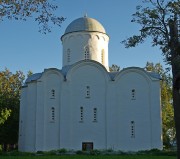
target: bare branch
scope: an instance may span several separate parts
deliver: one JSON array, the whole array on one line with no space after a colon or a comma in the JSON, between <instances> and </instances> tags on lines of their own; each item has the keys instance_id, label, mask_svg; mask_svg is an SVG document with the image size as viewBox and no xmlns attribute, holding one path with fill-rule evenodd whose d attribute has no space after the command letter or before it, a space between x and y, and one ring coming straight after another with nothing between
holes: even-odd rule
<instances>
[{"instance_id":1,"label":"bare branch","mask_svg":"<svg viewBox=\"0 0 180 159\"><path fill-rule=\"evenodd\" d=\"M16 0L10 1L6 0L8 1L0 1L0 21L3 21L3 19L16 20L26 20L27 18L34 17L34 19L38 22L39 26L39 31L43 33L46 33L51 31L51 25L54 25L61 26L61 23L66 19L63 17L59 17L53 14L54 12L58 7L52 3L49 3L48 0L32 0L22 1Z\"/></svg>"}]
</instances>

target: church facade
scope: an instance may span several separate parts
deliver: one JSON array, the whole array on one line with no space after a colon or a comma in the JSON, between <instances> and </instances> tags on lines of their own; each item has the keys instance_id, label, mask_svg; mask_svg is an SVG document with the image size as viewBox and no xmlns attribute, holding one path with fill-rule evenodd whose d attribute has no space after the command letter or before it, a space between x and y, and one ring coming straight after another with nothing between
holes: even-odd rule
<instances>
[{"instance_id":1,"label":"church facade","mask_svg":"<svg viewBox=\"0 0 180 159\"><path fill-rule=\"evenodd\" d=\"M87 17L83 17L77 19L70 23L61 39L63 47L63 65L62 69L53 68L45 69L44 72L34 74L27 79L22 89L21 97L20 110L19 137L19 150L30 152L54 150L64 148L70 150L110 149L116 150L129 151L148 150L156 148L162 150L162 129L160 99L160 78L158 74L151 72L146 72L143 68L133 67L126 68L118 72L109 72L108 59L108 46L109 38L103 26L95 19Z\"/></svg>"}]
</instances>

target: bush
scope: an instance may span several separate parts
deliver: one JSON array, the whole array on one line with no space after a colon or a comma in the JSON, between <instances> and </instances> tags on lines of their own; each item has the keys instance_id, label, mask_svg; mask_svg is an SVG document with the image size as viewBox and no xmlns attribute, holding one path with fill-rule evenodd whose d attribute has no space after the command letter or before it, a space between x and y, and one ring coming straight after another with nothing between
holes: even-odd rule
<instances>
[{"instance_id":1,"label":"bush","mask_svg":"<svg viewBox=\"0 0 180 159\"><path fill-rule=\"evenodd\" d=\"M53 150L49 151L38 151L37 150L36 155L56 155L57 153L57 151L56 150Z\"/></svg>"},{"instance_id":2,"label":"bush","mask_svg":"<svg viewBox=\"0 0 180 159\"><path fill-rule=\"evenodd\" d=\"M2 145L0 145L0 152L3 150Z\"/></svg>"},{"instance_id":3,"label":"bush","mask_svg":"<svg viewBox=\"0 0 180 159\"><path fill-rule=\"evenodd\" d=\"M166 156L176 156L177 154L177 152L176 151L168 150L163 150L154 149L150 150L138 151L136 154L140 155L147 154L159 156L163 156L161 155Z\"/></svg>"},{"instance_id":4,"label":"bush","mask_svg":"<svg viewBox=\"0 0 180 159\"><path fill-rule=\"evenodd\" d=\"M107 149L107 152L113 152L113 149Z\"/></svg>"},{"instance_id":5,"label":"bush","mask_svg":"<svg viewBox=\"0 0 180 159\"><path fill-rule=\"evenodd\" d=\"M75 154L82 155L87 155L91 153L88 151L83 151L79 150L75 152L77 153Z\"/></svg>"},{"instance_id":6,"label":"bush","mask_svg":"<svg viewBox=\"0 0 180 159\"><path fill-rule=\"evenodd\" d=\"M63 154L67 153L67 150L65 148L57 150L58 153Z\"/></svg>"},{"instance_id":7,"label":"bush","mask_svg":"<svg viewBox=\"0 0 180 159\"><path fill-rule=\"evenodd\" d=\"M56 150L53 150L45 152L46 155L56 155L57 153L57 151Z\"/></svg>"},{"instance_id":8,"label":"bush","mask_svg":"<svg viewBox=\"0 0 180 159\"><path fill-rule=\"evenodd\" d=\"M124 151L119 150L118 153L118 154L123 155L127 155L128 153Z\"/></svg>"},{"instance_id":9,"label":"bush","mask_svg":"<svg viewBox=\"0 0 180 159\"><path fill-rule=\"evenodd\" d=\"M41 155L45 154L44 153L43 151L37 151L36 154Z\"/></svg>"},{"instance_id":10,"label":"bush","mask_svg":"<svg viewBox=\"0 0 180 159\"><path fill-rule=\"evenodd\" d=\"M26 152L20 152L16 150L8 152L2 152L4 151L0 152L0 156L30 156L34 155L34 153Z\"/></svg>"},{"instance_id":11,"label":"bush","mask_svg":"<svg viewBox=\"0 0 180 159\"><path fill-rule=\"evenodd\" d=\"M91 150L90 153L90 155L100 155L101 153L101 151L97 150Z\"/></svg>"}]
</instances>

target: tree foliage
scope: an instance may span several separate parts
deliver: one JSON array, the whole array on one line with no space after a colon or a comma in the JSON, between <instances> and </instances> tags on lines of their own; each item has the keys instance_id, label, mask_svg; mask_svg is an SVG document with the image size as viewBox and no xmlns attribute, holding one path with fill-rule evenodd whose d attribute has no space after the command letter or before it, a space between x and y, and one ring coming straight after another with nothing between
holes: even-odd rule
<instances>
[{"instance_id":1,"label":"tree foliage","mask_svg":"<svg viewBox=\"0 0 180 159\"><path fill-rule=\"evenodd\" d=\"M177 152L178 159L180 159L180 1L178 0L142 0L143 4L136 7L136 12L132 15L133 17L132 21L140 25L141 29L139 30L140 34L138 35L134 35L121 42L127 47L134 47L143 42L148 38L152 38L152 46L158 46L162 52L164 56L165 61L172 66L172 77L173 99L174 115L176 131L177 145Z\"/></svg>"},{"instance_id":2,"label":"tree foliage","mask_svg":"<svg viewBox=\"0 0 180 159\"><path fill-rule=\"evenodd\" d=\"M113 65L109 67L109 71L112 72L119 72L120 70L120 66L119 66L115 64L111 64Z\"/></svg>"},{"instance_id":3,"label":"tree foliage","mask_svg":"<svg viewBox=\"0 0 180 159\"><path fill-rule=\"evenodd\" d=\"M150 62L147 62L145 69L146 71L150 71L159 73L162 79L160 83L161 89L161 102L162 114L163 132L163 145L167 148L168 148L172 147L175 142L176 133L175 130L174 117L172 101L172 78L170 74L166 71L165 71L160 63L155 64Z\"/></svg>"},{"instance_id":4,"label":"tree foliage","mask_svg":"<svg viewBox=\"0 0 180 159\"><path fill-rule=\"evenodd\" d=\"M49 27L53 24L56 25L61 26L61 24L65 19L64 17L60 16L60 17L55 15L54 12L57 10L58 6L47 0L0 0L0 21L1 23L4 19L15 20L27 20L27 18L31 17L35 17L35 21L37 21L39 25L39 31L43 33L46 33L51 31L51 27Z\"/></svg>"},{"instance_id":5,"label":"tree foliage","mask_svg":"<svg viewBox=\"0 0 180 159\"><path fill-rule=\"evenodd\" d=\"M30 69L27 73L27 77L31 77L29 76L33 75L33 73Z\"/></svg>"},{"instance_id":6,"label":"tree foliage","mask_svg":"<svg viewBox=\"0 0 180 159\"><path fill-rule=\"evenodd\" d=\"M176 32L178 28L178 23L178 19L180 15L180 1L178 0L143 0L144 6L142 5L137 6L136 9L137 11L132 15L133 17L132 22L140 24L141 27L139 35L134 35L123 41L121 42L126 45L125 46L126 48L133 47L137 46L139 43L143 43L148 37L152 38L152 46L159 46L162 51L162 53L165 57L166 61L171 63L172 61L172 40L177 40L178 37L172 37L171 34L172 31ZM177 52L179 56L180 52ZM174 26L174 24L177 24L177 25ZM173 27L172 29L171 31L171 27Z\"/></svg>"},{"instance_id":7,"label":"tree foliage","mask_svg":"<svg viewBox=\"0 0 180 159\"><path fill-rule=\"evenodd\" d=\"M24 77L23 73L21 71L17 71L14 74L7 69L4 69L6 70L0 72L0 131L0 144L11 143L17 143L18 132L19 114L20 96L20 90L23 83Z\"/></svg>"}]
</instances>

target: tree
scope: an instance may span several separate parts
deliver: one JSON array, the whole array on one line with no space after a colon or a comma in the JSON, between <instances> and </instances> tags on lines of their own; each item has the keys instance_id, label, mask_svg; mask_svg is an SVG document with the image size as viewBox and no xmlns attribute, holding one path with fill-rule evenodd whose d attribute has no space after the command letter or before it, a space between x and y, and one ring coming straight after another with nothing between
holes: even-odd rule
<instances>
[{"instance_id":1,"label":"tree","mask_svg":"<svg viewBox=\"0 0 180 159\"><path fill-rule=\"evenodd\" d=\"M18 20L28 20L26 19L33 16L35 17L35 21L37 21L39 25L39 31L43 33L46 33L51 31L51 28L49 24L53 24L56 25L61 26L61 24L65 19L63 16L59 17L53 14L57 10L58 6L52 3L48 2L48 0L25 0L27 1L21 0L0 0L0 22L1 22L5 19L13 20L11 19Z\"/></svg>"},{"instance_id":2,"label":"tree","mask_svg":"<svg viewBox=\"0 0 180 159\"><path fill-rule=\"evenodd\" d=\"M109 71L112 72L119 72L120 71L120 67L118 65L114 64L111 64L113 65L109 67Z\"/></svg>"},{"instance_id":3,"label":"tree","mask_svg":"<svg viewBox=\"0 0 180 159\"><path fill-rule=\"evenodd\" d=\"M24 76L22 72L17 70L15 74L11 73L8 69L4 69L6 70L0 72L0 118L1 123L0 124L0 145L4 145L5 150L6 149L6 145L9 144L13 144L17 143L18 135L19 115L20 95L20 90L24 80Z\"/></svg>"},{"instance_id":4,"label":"tree","mask_svg":"<svg viewBox=\"0 0 180 159\"><path fill-rule=\"evenodd\" d=\"M161 90L161 102L162 114L163 132L163 143L164 147L168 148L172 147L175 142L175 135L176 135L175 131L174 116L172 102L172 78L170 74L166 71L165 71L160 63L155 64L150 62L147 62L145 69L146 71L150 71L159 73L162 79L160 82Z\"/></svg>"},{"instance_id":5,"label":"tree","mask_svg":"<svg viewBox=\"0 0 180 159\"><path fill-rule=\"evenodd\" d=\"M179 32L178 27L179 29L180 11L180 0L142 0L144 6L136 6L136 13L132 15L133 17L132 22L139 23L141 27L139 35L134 35L121 42L125 44L125 47L134 47L138 44L142 43L148 38L152 38L152 46L159 46L159 47L163 54L167 63L171 65L172 69L173 83L173 99L174 115L176 131L177 145L177 153L178 159L180 159L180 41Z\"/></svg>"},{"instance_id":6,"label":"tree","mask_svg":"<svg viewBox=\"0 0 180 159\"><path fill-rule=\"evenodd\" d=\"M33 75L33 73L30 69L27 73L27 77L31 77L29 76Z\"/></svg>"}]
</instances>

